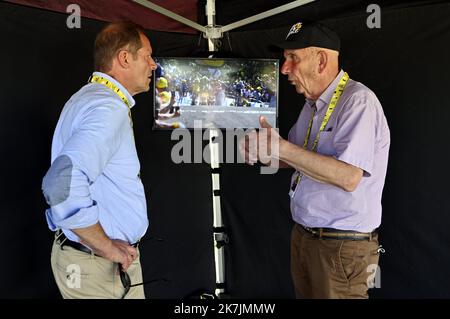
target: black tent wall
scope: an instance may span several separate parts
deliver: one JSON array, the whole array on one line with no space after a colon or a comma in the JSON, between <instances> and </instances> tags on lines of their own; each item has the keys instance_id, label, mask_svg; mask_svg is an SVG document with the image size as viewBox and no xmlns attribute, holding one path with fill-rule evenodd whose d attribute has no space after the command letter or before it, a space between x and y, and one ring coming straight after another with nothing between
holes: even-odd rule
<instances>
[{"instance_id":1,"label":"black tent wall","mask_svg":"<svg viewBox=\"0 0 450 319\"><path fill-rule=\"evenodd\" d=\"M380 259L381 287L370 291L375 298L449 298L450 277L445 272L450 266L448 223L450 206L445 197L448 161L446 122L450 106L446 96L449 86L450 27L448 3L434 3L382 9L382 29L368 29L366 23L367 13L363 10L348 12L348 6L335 7L332 15L317 15L340 33L342 40L341 64L351 77L369 86L379 97L390 125L392 141L387 179L383 199L383 218L379 239L387 251ZM2 76L0 82L2 173L0 196L0 233L3 244L1 274L0 298L59 297L48 262L52 235L47 229L44 214L46 206L40 190L42 178L49 166L51 137L62 107L66 101L86 80L92 70L92 46L95 35L104 24L85 18L81 29L66 29L66 15L0 2L0 34L3 44L0 53ZM178 141L171 141L170 132L152 131L152 97L151 93L138 95L133 113L136 141L141 162L141 174L148 197L150 227L141 249L145 280L162 279L146 286L148 298L181 298L198 291L214 291L214 269L212 231L211 177L208 163L174 165L170 157L171 148ZM230 242L226 250L227 289L233 298L293 298L293 290L289 272L289 245L291 224L287 192L291 170L284 170L274 175L261 175L258 168L226 163L222 169L222 206L225 223L229 230ZM222 49L243 57L275 57L267 48L267 42L281 35L294 19L287 21L273 20L274 30L237 29L222 40ZM148 31L156 56L186 56L198 51L199 36ZM303 100L281 76L279 123L284 138L300 112ZM319 7L311 12L321 12Z\"/></svg>"}]
</instances>

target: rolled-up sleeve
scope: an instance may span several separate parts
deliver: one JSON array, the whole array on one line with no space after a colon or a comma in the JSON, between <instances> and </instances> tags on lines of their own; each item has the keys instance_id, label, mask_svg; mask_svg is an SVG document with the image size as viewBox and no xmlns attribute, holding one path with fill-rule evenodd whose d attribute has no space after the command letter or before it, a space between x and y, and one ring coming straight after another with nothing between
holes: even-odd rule
<instances>
[{"instance_id":1,"label":"rolled-up sleeve","mask_svg":"<svg viewBox=\"0 0 450 319\"><path fill-rule=\"evenodd\" d=\"M43 180L42 187L45 199L50 207L46 212L46 216L49 227L53 230L60 228L73 229L87 227L97 223L99 216L98 208L95 201L91 196L89 187L104 170L109 160L119 147L123 131L128 119L127 111L113 104L106 104L87 109L82 115L71 136L67 141L48 171Z\"/></svg>"}]
</instances>

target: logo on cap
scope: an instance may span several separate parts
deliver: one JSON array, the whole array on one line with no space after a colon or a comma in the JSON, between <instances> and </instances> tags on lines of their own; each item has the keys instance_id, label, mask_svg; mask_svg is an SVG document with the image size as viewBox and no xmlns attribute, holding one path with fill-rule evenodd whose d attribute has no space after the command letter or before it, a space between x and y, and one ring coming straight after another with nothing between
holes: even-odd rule
<instances>
[{"instance_id":1,"label":"logo on cap","mask_svg":"<svg viewBox=\"0 0 450 319\"><path fill-rule=\"evenodd\" d=\"M286 37L286 41L291 34L295 34L299 32L302 26L302 23L300 22L295 24L291 27L291 28Z\"/></svg>"}]
</instances>

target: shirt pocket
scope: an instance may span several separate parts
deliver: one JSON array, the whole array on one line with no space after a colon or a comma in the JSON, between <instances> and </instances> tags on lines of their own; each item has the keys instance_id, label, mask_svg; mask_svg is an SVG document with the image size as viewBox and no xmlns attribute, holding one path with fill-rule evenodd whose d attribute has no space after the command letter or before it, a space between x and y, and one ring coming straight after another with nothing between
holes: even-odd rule
<instances>
[{"instance_id":1,"label":"shirt pocket","mask_svg":"<svg viewBox=\"0 0 450 319\"><path fill-rule=\"evenodd\" d=\"M334 131L322 131L319 136L318 144L317 149L318 153L325 155L330 155L328 156L334 155L335 151L333 144Z\"/></svg>"}]
</instances>

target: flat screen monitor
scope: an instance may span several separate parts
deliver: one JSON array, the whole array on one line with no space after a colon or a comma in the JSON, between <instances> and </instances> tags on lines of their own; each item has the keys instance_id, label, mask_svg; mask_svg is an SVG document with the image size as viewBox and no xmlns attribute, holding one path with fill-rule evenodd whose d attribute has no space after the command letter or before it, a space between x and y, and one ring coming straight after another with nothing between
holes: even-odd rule
<instances>
[{"instance_id":1,"label":"flat screen monitor","mask_svg":"<svg viewBox=\"0 0 450 319\"><path fill-rule=\"evenodd\" d=\"M267 59L229 58L225 59L213 58L194 58L156 57L158 67L153 76L154 102L154 129L196 128L212 129L259 128L259 116L264 116L273 127L277 127L278 102L279 84L278 78L279 72L279 61L275 59Z\"/></svg>"}]
</instances>

